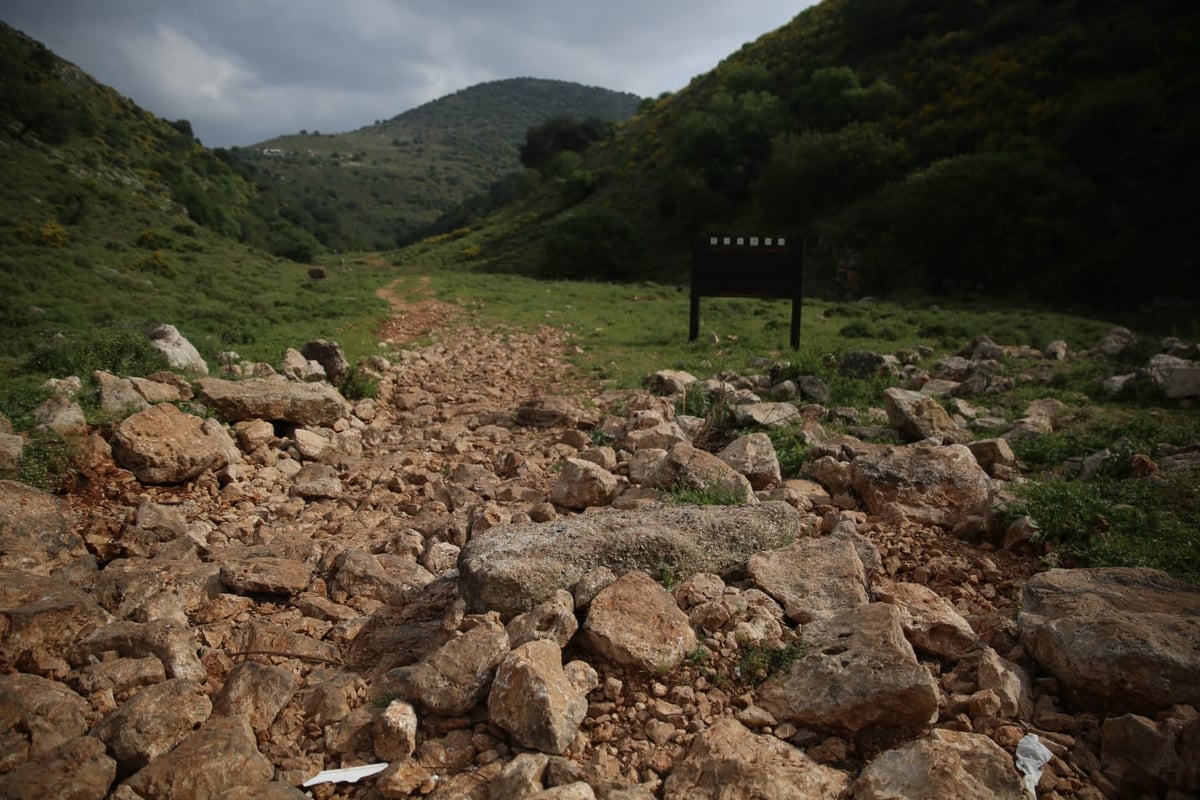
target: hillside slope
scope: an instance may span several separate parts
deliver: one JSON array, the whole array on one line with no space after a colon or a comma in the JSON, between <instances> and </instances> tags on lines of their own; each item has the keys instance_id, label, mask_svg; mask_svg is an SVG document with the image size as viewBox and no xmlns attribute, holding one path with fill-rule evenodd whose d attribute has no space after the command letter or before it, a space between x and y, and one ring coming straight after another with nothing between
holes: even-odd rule
<instances>
[{"instance_id":1,"label":"hillside slope","mask_svg":"<svg viewBox=\"0 0 1200 800\"><path fill-rule=\"evenodd\" d=\"M564 277L673 279L686 275L690 238L705 230L767 230L807 237L810 277L830 284L838 266L854 268L862 291L978 292L1104 306L1195 298L1199 294L1189 199L1199 174L1190 144L1200 136L1200 7L1175 0L1159 0L1133 5L1105 0L1022 0L984 3L919 0L825 0L783 27L746 46L673 97L657 102L622 126L615 137L591 149L573 174L543 182L520 203L493 215L488 232L469 244L478 267Z\"/></svg>"},{"instance_id":2,"label":"hillside slope","mask_svg":"<svg viewBox=\"0 0 1200 800\"><path fill-rule=\"evenodd\" d=\"M234 148L231 153L247 178L255 182L263 194L272 197L290 219L314 232L321 242L332 249L388 249L403 241L467 198L487 189L495 180L521 169L517 149L530 127L561 114L620 122L633 114L641 101L636 95L562 81L515 77L476 85L355 131L335 134L308 131L277 137L250 148Z\"/></svg>"},{"instance_id":3,"label":"hillside slope","mask_svg":"<svg viewBox=\"0 0 1200 800\"><path fill-rule=\"evenodd\" d=\"M149 113L27 37L0 22L0 236L0 375L20 367L62 338L92 337L117 347L109 333L166 321L177 325L209 356L234 347L251 354L284 328L302 323L316 335L380 305L367 288L346 286L348 276L317 283L306 278L306 266L278 256L306 259L318 246L308 233L290 224L216 153L199 145L185 119L170 123Z\"/></svg>"}]
</instances>

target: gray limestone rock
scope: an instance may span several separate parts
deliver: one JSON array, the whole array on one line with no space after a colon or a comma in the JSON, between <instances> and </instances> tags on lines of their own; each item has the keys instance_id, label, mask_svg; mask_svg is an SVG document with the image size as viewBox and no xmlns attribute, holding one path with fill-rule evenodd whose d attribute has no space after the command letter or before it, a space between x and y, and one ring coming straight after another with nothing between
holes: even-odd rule
<instances>
[{"instance_id":1,"label":"gray limestone rock","mask_svg":"<svg viewBox=\"0 0 1200 800\"><path fill-rule=\"evenodd\" d=\"M653 573L666 566L685 573L708 572L724 575L743 573L751 554L792 542L801 532L801 517L793 507L778 501L753 506L660 507L640 512L605 511L563 519L547 524L532 523L499 525L474 537L460 553L460 593L472 610L497 609L505 618L527 611L559 589L571 589L591 569L604 566L618 573L640 570Z\"/></svg>"}]
</instances>

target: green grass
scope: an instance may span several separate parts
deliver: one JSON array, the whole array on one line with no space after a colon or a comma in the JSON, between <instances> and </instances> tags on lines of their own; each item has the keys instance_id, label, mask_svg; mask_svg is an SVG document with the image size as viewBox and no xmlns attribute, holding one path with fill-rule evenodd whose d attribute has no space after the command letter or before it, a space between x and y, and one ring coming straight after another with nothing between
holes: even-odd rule
<instances>
[{"instance_id":1,"label":"green grass","mask_svg":"<svg viewBox=\"0 0 1200 800\"><path fill-rule=\"evenodd\" d=\"M20 468L12 473L0 472L0 478L12 479L45 491L58 491L64 489L71 479L76 475L75 458L77 443L50 431L42 431L33 434L26 443Z\"/></svg>"},{"instance_id":2,"label":"green grass","mask_svg":"<svg viewBox=\"0 0 1200 800\"><path fill-rule=\"evenodd\" d=\"M1029 483L1017 490L1020 500L1010 511L1015 514L1028 514L1036 520L1041 531L1038 540L1055 544L1055 562L1065 566L1137 566L1158 568L1193 584L1200 582L1200 470L1193 469L1170 473L1154 479L1099 477L1086 480L1055 477Z\"/></svg>"},{"instance_id":3,"label":"green grass","mask_svg":"<svg viewBox=\"0 0 1200 800\"><path fill-rule=\"evenodd\" d=\"M1200 584L1200 469L1194 467L1140 476L1135 473L1131 460L1135 453L1159 459L1165 446L1200 443L1200 418L1185 409L1126 407L1111 403L1082 407L1067 415L1053 434L1013 441L1013 449L1033 480L1016 489L1019 499L1006 513L1012 516L1027 514L1039 524L1039 540L1054 545L1056 562L1071 566L1145 566L1161 569L1190 582ZM1086 477L1079 472L1080 460L1106 449L1112 454Z\"/></svg>"},{"instance_id":4,"label":"green grass","mask_svg":"<svg viewBox=\"0 0 1200 800\"><path fill-rule=\"evenodd\" d=\"M811 647L801 642L794 642L781 649L769 649L755 646L743 649L738 667L741 676L754 682L759 682L779 672L787 671L796 660L809 652Z\"/></svg>"},{"instance_id":5,"label":"green grass","mask_svg":"<svg viewBox=\"0 0 1200 800\"><path fill-rule=\"evenodd\" d=\"M726 483L713 481L707 482L702 486L693 486L682 483L678 483L669 488L666 493L668 499L673 503L689 505L740 505L746 502L745 495L733 481Z\"/></svg>"},{"instance_id":6,"label":"green grass","mask_svg":"<svg viewBox=\"0 0 1200 800\"><path fill-rule=\"evenodd\" d=\"M784 427L768 429L766 433L771 440L779 462L781 475L785 479L800 477L800 470L807 458L809 447L799 436L795 427Z\"/></svg>"}]
</instances>

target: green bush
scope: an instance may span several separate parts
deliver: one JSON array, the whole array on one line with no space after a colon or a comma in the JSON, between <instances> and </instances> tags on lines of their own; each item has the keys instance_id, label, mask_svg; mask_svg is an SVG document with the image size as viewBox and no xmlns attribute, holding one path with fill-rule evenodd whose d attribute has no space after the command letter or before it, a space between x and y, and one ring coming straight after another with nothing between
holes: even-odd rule
<instances>
[{"instance_id":1,"label":"green bush","mask_svg":"<svg viewBox=\"0 0 1200 800\"><path fill-rule=\"evenodd\" d=\"M25 366L29 371L57 377L76 375L86 378L93 370L102 370L120 375L145 375L168 368L165 356L154 348L144 333L129 329L98 328L66 336L55 336L38 348L28 357Z\"/></svg>"},{"instance_id":2,"label":"green bush","mask_svg":"<svg viewBox=\"0 0 1200 800\"><path fill-rule=\"evenodd\" d=\"M15 476L15 480L45 491L58 491L64 489L68 482L76 475L75 462L76 449L73 442L51 431L44 430L36 433L26 442L21 465Z\"/></svg>"},{"instance_id":3,"label":"green bush","mask_svg":"<svg viewBox=\"0 0 1200 800\"><path fill-rule=\"evenodd\" d=\"M716 480L715 475L713 480L705 481L703 485L697 486L679 482L668 489L667 493L671 501L678 504L693 505L740 505L746 502L745 496L738 484L732 481L722 481Z\"/></svg>"},{"instance_id":4,"label":"green bush","mask_svg":"<svg viewBox=\"0 0 1200 800\"><path fill-rule=\"evenodd\" d=\"M772 442L780 468L781 474L785 479L799 477L801 469L807 457L809 447L793 428L784 427L767 429L766 433Z\"/></svg>"},{"instance_id":5,"label":"green bush","mask_svg":"<svg viewBox=\"0 0 1200 800\"><path fill-rule=\"evenodd\" d=\"M42 379L31 376L0 380L0 413L11 422L15 430L28 430L34 426L33 410L52 395L52 391L44 387Z\"/></svg>"},{"instance_id":6,"label":"green bush","mask_svg":"<svg viewBox=\"0 0 1200 800\"><path fill-rule=\"evenodd\" d=\"M352 400L358 400L376 397L378 392L378 381L359 365L348 369L340 375L336 383L338 389L345 398Z\"/></svg>"}]
</instances>

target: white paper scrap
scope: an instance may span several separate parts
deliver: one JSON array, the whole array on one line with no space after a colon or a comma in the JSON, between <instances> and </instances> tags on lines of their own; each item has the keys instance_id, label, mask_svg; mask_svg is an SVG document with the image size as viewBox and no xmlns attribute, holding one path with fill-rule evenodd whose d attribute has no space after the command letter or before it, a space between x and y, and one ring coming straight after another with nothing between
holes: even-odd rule
<instances>
[{"instance_id":1,"label":"white paper scrap","mask_svg":"<svg viewBox=\"0 0 1200 800\"><path fill-rule=\"evenodd\" d=\"M319 773L303 783L303 788L319 784L343 782L348 783L355 783L361 779L380 773L390 765L386 762L339 769L326 770Z\"/></svg>"},{"instance_id":2,"label":"white paper scrap","mask_svg":"<svg viewBox=\"0 0 1200 800\"><path fill-rule=\"evenodd\" d=\"M1044 765L1049 762L1053 755L1051 751L1043 745L1037 735L1031 733L1024 736L1019 742L1015 751L1015 762L1017 769L1022 774L1022 781L1028 798L1036 798L1036 787L1040 780Z\"/></svg>"}]
</instances>

